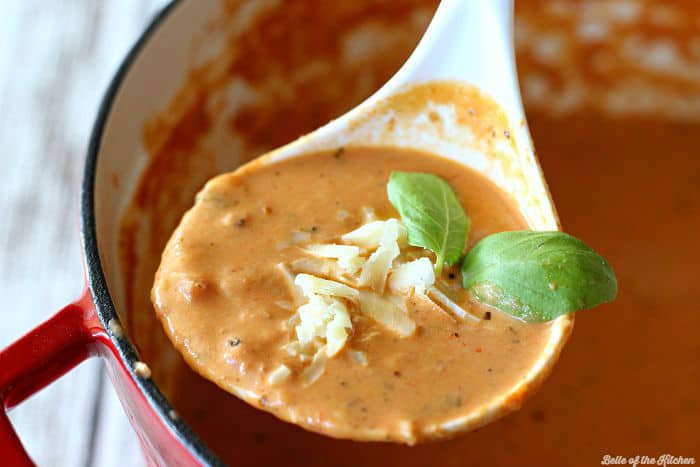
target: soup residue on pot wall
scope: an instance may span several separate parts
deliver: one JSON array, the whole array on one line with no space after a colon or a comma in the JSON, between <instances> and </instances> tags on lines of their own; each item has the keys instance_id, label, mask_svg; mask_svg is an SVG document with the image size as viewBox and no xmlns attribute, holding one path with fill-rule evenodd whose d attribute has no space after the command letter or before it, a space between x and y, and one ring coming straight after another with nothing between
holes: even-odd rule
<instances>
[{"instance_id":1,"label":"soup residue on pot wall","mask_svg":"<svg viewBox=\"0 0 700 467\"><path fill-rule=\"evenodd\" d=\"M389 462L404 465L598 465L604 455L699 455L692 430L700 417L697 329L700 324L693 275L700 258L695 240L700 229L700 163L696 156L700 114L700 47L695 36L700 8L692 2L638 1L581 2L546 0L518 2L516 29L520 75L534 141L565 228L607 256L616 268L621 285L618 302L578 317L577 328L555 372L543 388L521 411L480 431L449 442L410 448L332 440L305 432L254 410L191 372L165 339L149 303L149 292L163 246L205 180L269 149L280 145L346 111L384 83L407 57L429 20L435 1L293 2L278 10L263 2L251 26L241 33L230 27L238 9L253 2L226 2L227 12L213 24L211 34L228 36L228 43L218 56L194 68L171 105L144 126L144 143L153 160L125 216L120 239L127 296L125 321L129 335L153 370L153 377L187 423L228 463L243 463L254 458L259 464L324 465L331 458L339 465L380 465ZM232 94L241 98L235 107L226 98Z\"/></svg>"}]
</instances>

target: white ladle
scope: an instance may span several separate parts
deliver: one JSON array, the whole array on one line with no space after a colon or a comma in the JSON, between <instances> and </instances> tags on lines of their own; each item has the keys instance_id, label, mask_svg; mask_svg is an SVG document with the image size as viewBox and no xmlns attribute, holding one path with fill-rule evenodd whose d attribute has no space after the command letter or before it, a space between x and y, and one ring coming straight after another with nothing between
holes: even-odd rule
<instances>
[{"instance_id":1,"label":"white ladle","mask_svg":"<svg viewBox=\"0 0 700 467\"><path fill-rule=\"evenodd\" d=\"M493 181L514 198L532 229L540 230L558 230L559 223L538 162L526 122L516 72L513 35L513 0L442 0L424 36L404 66L377 92L353 110L313 132L264 156L259 161L266 164L311 152L333 149L345 145L383 144L421 149L456 160L478 171ZM550 338L540 358L520 382L507 393L495 397L486 405L437 429L446 434L473 429L486 424L519 407L524 397L537 388L551 370L573 327L573 313L558 317L552 324ZM475 128L458 123L459 106L470 103L457 100L447 103L412 98L411 90L435 82L448 82L447 86L476 88L494 101L503 111L509 128L496 130L496 141L486 145L475 142ZM430 122L426 115L432 113L439 116L439 125ZM473 116L477 121L484 116L478 114ZM406 106L402 99L412 101Z\"/></svg>"},{"instance_id":2,"label":"white ladle","mask_svg":"<svg viewBox=\"0 0 700 467\"><path fill-rule=\"evenodd\" d=\"M256 160L253 164L272 164L281 160L323 150L332 150L345 145L387 145L419 149L452 159L480 172L513 197L532 229L555 230L560 226L536 158L526 123L517 80L513 44L513 0L443 0L419 45L402 68L377 92L353 110L315 131ZM522 379L506 393L497 395L482 407L439 426L429 427L422 437L435 438L480 427L519 407L523 399L537 387L549 373L567 339L573 324L573 314L567 314L553 321L548 342L541 356ZM482 106L480 101L495 102L496 107Z\"/></svg>"}]
</instances>

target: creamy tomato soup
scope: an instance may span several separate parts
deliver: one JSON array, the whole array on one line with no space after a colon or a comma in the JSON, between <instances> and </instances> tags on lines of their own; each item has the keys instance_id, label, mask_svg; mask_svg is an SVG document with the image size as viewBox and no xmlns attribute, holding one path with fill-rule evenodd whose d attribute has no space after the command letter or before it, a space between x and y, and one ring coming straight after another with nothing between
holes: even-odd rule
<instances>
[{"instance_id":1,"label":"creamy tomato soup","mask_svg":"<svg viewBox=\"0 0 700 467\"><path fill-rule=\"evenodd\" d=\"M696 429L700 415L700 364L697 331L700 324L696 275L700 257L697 239L700 228L700 160L698 156L698 80L687 70L698 61L693 45L696 3L659 1L581 2L570 0L516 1L518 65L528 116L539 158L566 230L585 240L614 264L621 288L616 302L577 316L576 329L552 375L542 389L517 412L482 429L448 441L408 447L391 443L358 443L310 433L246 404L193 371L173 349L151 307L150 292L163 248L199 187L209 178L267 150L279 146L347 111L388 80L414 48L437 2L432 0L332 2L308 0L294 3L294 15L285 7L263 13L246 34L229 38L230 48L212 58L207 68L195 69L170 107L158 112L145 130L144 146L152 159L121 225L120 240L125 296L120 311L129 336L152 369L153 378L183 420L226 464L277 466L465 466L600 465L605 456L700 456ZM247 103L233 120L214 104L241 75L267 99ZM344 60L342 43L354 30L379 33L360 62ZM206 136L219 133L218 123L243 135L242 153L232 152L226 139L226 157L213 151ZM651 48L660 43L682 66L653 66ZM223 78L217 73L228 59L234 63ZM290 86L283 93L267 91L281 83ZM273 26L283 31L276 35L261 33ZM298 28L298 24L314 24L314 28ZM301 68L308 62L315 72ZM235 7L227 21L236 19ZM319 73L319 61L328 71Z\"/></svg>"},{"instance_id":2,"label":"creamy tomato soup","mask_svg":"<svg viewBox=\"0 0 700 467\"><path fill-rule=\"evenodd\" d=\"M153 291L154 306L174 344L196 371L256 406L316 431L339 437L395 440L410 443L445 432L444 425L509 392L535 364L549 337L550 323L526 324L496 310L472 302L462 288L457 270L446 270L435 281L469 316L455 316L425 295L391 296L405 301L405 308L382 302L409 324L406 333L387 326L367 315L364 294L373 293L332 270L334 263L307 254L317 245L335 244L363 223L399 217L387 199L386 188L391 171L429 172L443 177L454 188L472 221L470 244L494 232L526 228L524 220L508 197L482 176L454 162L433 155L396 148L347 147L335 151L312 154L270 165L255 163L236 172L216 177L198 194L195 206L187 213L165 249ZM319 369L314 349L305 357L299 347L293 288L287 274L341 281L360 290L359 305L345 295L338 303L349 312L352 327L343 348L325 358ZM413 263L425 250L404 246L396 262ZM372 298L380 301L385 289L394 288L397 268ZM321 313L334 306L325 301ZM432 263L423 259L432 275Z\"/></svg>"}]
</instances>

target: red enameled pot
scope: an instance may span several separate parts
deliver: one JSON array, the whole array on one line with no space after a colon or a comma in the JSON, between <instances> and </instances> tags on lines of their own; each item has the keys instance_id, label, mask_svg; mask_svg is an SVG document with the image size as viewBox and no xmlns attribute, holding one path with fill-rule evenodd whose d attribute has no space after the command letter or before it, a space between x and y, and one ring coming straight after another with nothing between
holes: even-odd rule
<instances>
[{"instance_id":1,"label":"red enameled pot","mask_svg":"<svg viewBox=\"0 0 700 467\"><path fill-rule=\"evenodd\" d=\"M83 295L0 353L0 399L5 410L0 411L0 464L7 466L33 465L5 413L86 359L99 356L106 364L109 376L143 447L149 465L185 466L222 464L183 422L168 416L174 413L164 396L150 379L137 377L133 367L138 360L133 346L114 324L119 322L109 284L110 270L113 270L115 215L126 197L127 187L120 191L108 182L110 174L117 172L135 181L147 155L133 145L140 140L138 127L128 122L139 122L158 107L162 108L183 75L188 63L179 45L191 41L215 12L216 2L207 2L174 0L156 16L126 57L111 83L102 102L92 133L86 160L81 199L81 236L86 276L86 286Z\"/></svg>"}]
</instances>

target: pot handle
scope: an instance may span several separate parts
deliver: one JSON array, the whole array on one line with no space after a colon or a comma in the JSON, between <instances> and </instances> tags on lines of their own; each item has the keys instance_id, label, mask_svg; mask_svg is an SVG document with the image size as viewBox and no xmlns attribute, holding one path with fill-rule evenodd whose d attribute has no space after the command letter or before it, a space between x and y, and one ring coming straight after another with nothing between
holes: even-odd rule
<instances>
[{"instance_id":1,"label":"pot handle","mask_svg":"<svg viewBox=\"0 0 700 467\"><path fill-rule=\"evenodd\" d=\"M3 465L14 466L34 466L33 462L22 445L9 420L6 411L17 405L33 394L46 386L86 359L94 354L94 326L97 321L89 293L85 293L81 299L65 307L46 321L0 352L0 401L3 405L0 409L0 453L2 453Z\"/></svg>"}]
</instances>

